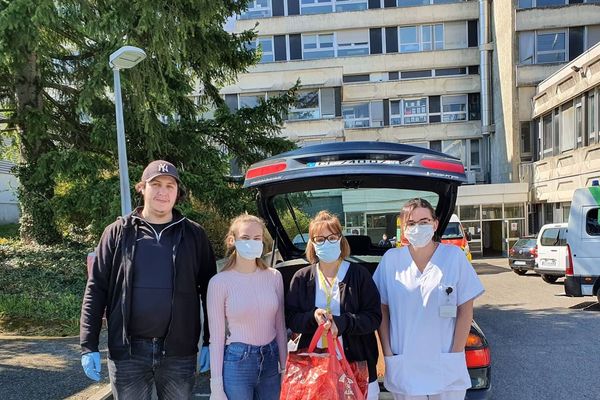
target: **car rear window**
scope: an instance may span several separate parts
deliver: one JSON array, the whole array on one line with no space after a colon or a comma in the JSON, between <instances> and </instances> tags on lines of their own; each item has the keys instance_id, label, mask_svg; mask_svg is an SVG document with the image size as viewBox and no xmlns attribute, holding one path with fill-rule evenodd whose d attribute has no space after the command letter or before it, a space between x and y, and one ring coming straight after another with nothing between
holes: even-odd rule
<instances>
[{"instance_id":1,"label":"car rear window","mask_svg":"<svg viewBox=\"0 0 600 400\"><path fill-rule=\"evenodd\" d=\"M544 230L542 234L541 241L541 246L566 246L567 243L566 238L567 228L549 228Z\"/></svg>"},{"instance_id":2,"label":"car rear window","mask_svg":"<svg viewBox=\"0 0 600 400\"><path fill-rule=\"evenodd\" d=\"M587 234L594 236L600 236L600 231L599 208L595 208L597 209L592 209L587 212L586 219L586 230Z\"/></svg>"},{"instance_id":3,"label":"car rear window","mask_svg":"<svg viewBox=\"0 0 600 400\"><path fill-rule=\"evenodd\" d=\"M348 239L351 245L352 254L361 255L368 254L368 248L372 246L389 247L395 245L401 234L400 229L399 212L405 202L416 197L426 198L435 208L439 198L437 194L432 192L403 189L373 188L341 188L303 191L278 195L274 199L275 210L287 235L298 249L305 250L305 244L302 236L307 235L309 222L319 211L326 210L338 216L342 226L342 232ZM383 233L387 235L389 242L382 242Z\"/></svg>"},{"instance_id":4,"label":"car rear window","mask_svg":"<svg viewBox=\"0 0 600 400\"><path fill-rule=\"evenodd\" d=\"M533 239L520 239L515 243L514 247L521 248L528 248L535 247L536 245L536 239L532 238Z\"/></svg>"}]
</instances>

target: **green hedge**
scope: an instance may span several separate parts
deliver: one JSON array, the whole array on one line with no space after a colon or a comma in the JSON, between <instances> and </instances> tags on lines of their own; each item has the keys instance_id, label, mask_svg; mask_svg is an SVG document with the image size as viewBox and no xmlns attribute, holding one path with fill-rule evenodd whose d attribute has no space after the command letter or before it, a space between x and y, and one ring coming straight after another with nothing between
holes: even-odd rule
<instances>
[{"instance_id":1,"label":"green hedge","mask_svg":"<svg viewBox=\"0 0 600 400\"><path fill-rule=\"evenodd\" d=\"M77 335L79 330L79 316L82 297L87 279L86 258L89 249L79 244L67 244L48 246L23 245L19 240L0 238L0 332L13 334L63 336L70 335Z\"/></svg>"}]
</instances>

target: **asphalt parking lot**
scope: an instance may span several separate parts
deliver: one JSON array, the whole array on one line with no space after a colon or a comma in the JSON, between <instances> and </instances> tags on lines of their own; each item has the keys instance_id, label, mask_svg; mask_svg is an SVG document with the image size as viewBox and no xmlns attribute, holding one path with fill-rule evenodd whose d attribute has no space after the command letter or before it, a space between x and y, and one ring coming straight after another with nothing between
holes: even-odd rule
<instances>
[{"instance_id":1,"label":"asphalt parking lot","mask_svg":"<svg viewBox=\"0 0 600 400\"><path fill-rule=\"evenodd\" d=\"M565 297L561 279L555 284L548 284L532 273L522 276L515 275L508 267L506 259L485 259L472 262L486 287L486 292L475 304L475 318L485 333L491 345L493 394L493 400L543 400L600 399L600 345L598 339L600 328L600 305L591 298L571 298ZM94 385L81 371L77 342L79 338L47 339L0 337L0 399L87 399L107 389L106 365L103 365L103 382ZM198 377L193 398L209 398L209 374L203 374Z\"/></svg>"},{"instance_id":2,"label":"asphalt parking lot","mask_svg":"<svg viewBox=\"0 0 600 400\"><path fill-rule=\"evenodd\" d=\"M600 345L598 339L600 328L600 306L593 297L571 298L564 296L563 279L554 284L546 284L540 277L529 272L524 276L518 276L509 269L505 259L475 260L474 265L487 291L476 303L475 318L491 343L493 399L502 400L600 399Z\"/></svg>"}]
</instances>

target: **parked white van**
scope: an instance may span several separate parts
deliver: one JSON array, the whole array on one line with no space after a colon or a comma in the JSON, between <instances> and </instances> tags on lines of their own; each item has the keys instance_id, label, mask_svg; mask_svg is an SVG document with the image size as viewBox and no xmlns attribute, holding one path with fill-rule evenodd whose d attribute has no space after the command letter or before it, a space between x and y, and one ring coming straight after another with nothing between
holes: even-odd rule
<instances>
[{"instance_id":1,"label":"parked white van","mask_svg":"<svg viewBox=\"0 0 600 400\"><path fill-rule=\"evenodd\" d=\"M576 189L572 200L569 218L569 225L567 237L569 254L566 272L565 291L568 296L597 296L600 303L600 256L600 186L599 181L595 180L591 187Z\"/></svg>"},{"instance_id":2,"label":"parked white van","mask_svg":"<svg viewBox=\"0 0 600 400\"><path fill-rule=\"evenodd\" d=\"M567 264L568 253L567 248L567 233L568 227L567 223L559 223L555 224L547 224L542 226L537 238L537 249L538 253L537 264L533 270L540 275L545 282L550 283L554 283L559 278L565 276L565 272Z\"/></svg>"}]
</instances>

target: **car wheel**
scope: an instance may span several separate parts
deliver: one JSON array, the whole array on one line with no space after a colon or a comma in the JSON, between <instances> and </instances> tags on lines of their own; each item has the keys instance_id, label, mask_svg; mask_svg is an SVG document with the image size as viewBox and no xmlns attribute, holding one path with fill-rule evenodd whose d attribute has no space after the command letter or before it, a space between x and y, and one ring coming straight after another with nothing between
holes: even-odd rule
<instances>
[{"instance_id":1,"label":"car wheel","mask_svg":"<svg viewBox=\"0 0 600 400\"><path fill-rule=\"evenodd\" d=\"M558 278L558 276L543 274L541 276L544 281L551 284L556 282Z\"/></svg>"},{"instance_id":2,"label":"car wheel","mask_svg":"<svg viewBox=\"0 0 600 400\"><path fill-rule=\"evenodd\" d=\"M517 269L513 269L513 273L514 272L519 275L521 275L521 276L526 274L527 272L527 270Z\"/></svg>"}]
</instances>

